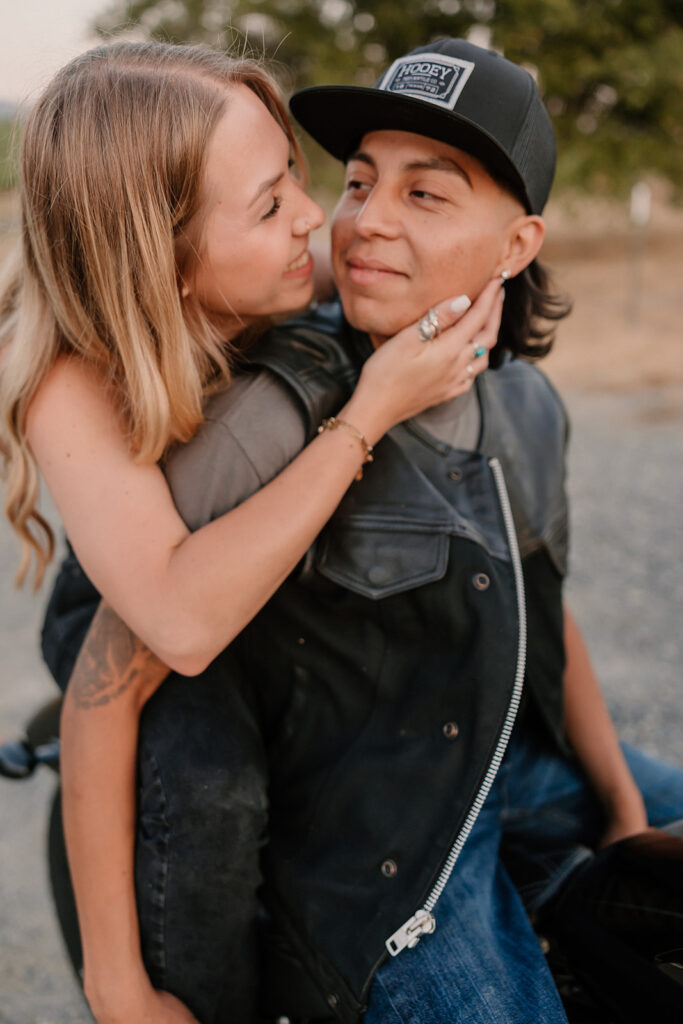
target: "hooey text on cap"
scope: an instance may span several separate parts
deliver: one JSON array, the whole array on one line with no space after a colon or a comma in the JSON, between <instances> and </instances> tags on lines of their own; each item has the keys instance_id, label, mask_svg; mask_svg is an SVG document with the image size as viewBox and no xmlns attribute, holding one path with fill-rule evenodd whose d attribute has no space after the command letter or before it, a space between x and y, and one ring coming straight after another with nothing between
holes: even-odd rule
<instances>
[{"instance_id":1,"label":"hooey text on cap","mask_svg":"<svg viewBox=\"0 0 683 1024\"><path fill-rule=\"evenodd\" d=\"M394 93L401 93L452 110L474 67L474 63L437 53L420 53L399 58L390 67L383 78L379 88Z\"/></svg>"}]
</instances>

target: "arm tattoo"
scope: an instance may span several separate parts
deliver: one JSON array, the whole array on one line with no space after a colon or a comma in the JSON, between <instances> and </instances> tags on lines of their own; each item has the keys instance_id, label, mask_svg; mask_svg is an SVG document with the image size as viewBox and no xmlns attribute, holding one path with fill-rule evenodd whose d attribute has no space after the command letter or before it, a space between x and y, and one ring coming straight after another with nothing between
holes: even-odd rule
<instances>
[{"instance_id":1,"label":"arm tattoo","mask_svg":"<svg viewBox=\"0 0 683 1024\"><path fill-rule=\"evenodd\" d=\"M105 705L117 699L132 685L155 689L169 673L169 668L144 645L108 605L101 602L84 641L69 682L69 689L76 706L82 710Z\"/></svg>"}]
</instances>

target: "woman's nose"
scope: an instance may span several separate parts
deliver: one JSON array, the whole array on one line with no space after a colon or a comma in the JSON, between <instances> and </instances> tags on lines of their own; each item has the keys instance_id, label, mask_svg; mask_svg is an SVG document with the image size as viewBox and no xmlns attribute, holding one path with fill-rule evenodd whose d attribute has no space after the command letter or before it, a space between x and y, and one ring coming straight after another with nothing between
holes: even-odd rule
<instances>
[{"instance_id":1,"label":"woman's nose","mask_svg":"<svg viewBox=\"0 0 683 1024\"><path fill-rule=\"evenodd\" d=\"M292 230L295 235L304 235L319 227L323 224L325 217L323 209L309 197L305 196L306 201L301 214L296 217L293 223Z\"/></svg>"}]
</instances>

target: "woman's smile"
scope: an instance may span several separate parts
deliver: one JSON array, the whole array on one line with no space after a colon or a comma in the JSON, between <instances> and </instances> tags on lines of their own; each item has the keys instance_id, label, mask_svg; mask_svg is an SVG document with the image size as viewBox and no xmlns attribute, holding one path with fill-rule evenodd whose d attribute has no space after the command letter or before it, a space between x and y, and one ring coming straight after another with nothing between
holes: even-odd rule
<instances>
[{"instance_id":1,"label":"woman's smile","mask_svg":"<svg viewBox=\"0 0 683 1024\"><path fill-rule=\"evenodd\" d=\"M302 276L312 273L313 267L313 260L309 251L307 249L289 264L283 276L287 277Z\"/></svg>"}]
</instances>

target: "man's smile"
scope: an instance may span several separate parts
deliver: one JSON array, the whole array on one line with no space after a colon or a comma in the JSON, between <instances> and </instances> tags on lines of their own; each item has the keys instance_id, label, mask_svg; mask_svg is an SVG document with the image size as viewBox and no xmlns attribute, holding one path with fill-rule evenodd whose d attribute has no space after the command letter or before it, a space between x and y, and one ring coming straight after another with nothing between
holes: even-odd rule
<instances>
[{"instance_id":1,"label":"man's smile","mask_svg":"<svg viewBox=\"0 0 683 1024\"><path fill-rule=\"evenodd\" d=\"M349 281L355 284L373 284L381 281L408 277L404 272L382 261L372 258L363 258L356 256L351 256L346 258L346 263Z\"/></svg>"}]
</instances>

